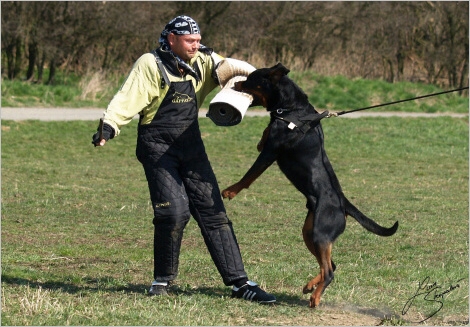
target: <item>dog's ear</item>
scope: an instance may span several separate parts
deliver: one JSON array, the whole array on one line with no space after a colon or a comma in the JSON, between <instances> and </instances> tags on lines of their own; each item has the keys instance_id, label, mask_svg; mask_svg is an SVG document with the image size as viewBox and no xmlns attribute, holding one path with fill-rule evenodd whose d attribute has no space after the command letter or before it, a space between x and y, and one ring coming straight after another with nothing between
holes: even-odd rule
<instances>
[{"instance_id":1,"label":"dog's ear","mask_svg":"<svg viewBox=\"0 0 470 327\"><path fill-rule=\"evenodd\" d=\"M280 63L278 63L278 64L272 67L271 68L269 72L269 77L270 81L274 84L277 84L282 77L287 75L290 71L289 69L288 69Z\"/></svg>"}]
</instances>

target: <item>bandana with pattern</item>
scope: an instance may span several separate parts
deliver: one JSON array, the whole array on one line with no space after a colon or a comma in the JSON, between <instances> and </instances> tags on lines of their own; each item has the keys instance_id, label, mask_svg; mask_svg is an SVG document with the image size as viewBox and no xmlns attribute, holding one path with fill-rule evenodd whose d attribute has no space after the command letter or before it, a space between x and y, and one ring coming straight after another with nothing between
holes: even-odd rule
<instances>
[{"instance_id":1,"label":"bandana with pattern","mask_svg":"<svg viewBox=\"0 0 470 327\"><path fill-rule=\"evenodd\" d=\"M194 77L198 81L200 81L200 78L197 72L189 65L172 51L168 42L167 37L170 33L178 35L200 34L200 30L198 24L191 17L182 15L183 16L178 16L173 19L167 24L162 32L159 40L162 50L170 52L176 59L178 63L186 72ZM200 44L199 52L200 51L208 54L212 53L212 49Z\"/></svg>"}]
</instances>

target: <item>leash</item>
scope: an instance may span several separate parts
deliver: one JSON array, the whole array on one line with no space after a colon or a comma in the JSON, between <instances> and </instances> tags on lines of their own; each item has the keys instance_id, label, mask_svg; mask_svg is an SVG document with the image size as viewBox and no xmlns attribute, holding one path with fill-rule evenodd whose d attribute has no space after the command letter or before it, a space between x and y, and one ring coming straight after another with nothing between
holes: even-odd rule
<instances>
[{"instance_id":1,"label":"leash","mask_svg":"<svg viewBox=\"0 0 470 327\"><path fill-rule=\"evenodd\" d=\"M371 106L356 109L334 113L329 113L326 118L335 117L353 112L360 111L390 105L408 101L411 101L428 97L440 95L453 92L469 89L468 85L467 87L464 87L456 89L441 92L430 94L425 95L412 98L400 100L382 104Z\"/></svg>"},{"instance_id":2,"label":"leash","mask_svg":"<svg viewBox=\"0 0 470 327\"><path fill-rule=\"evenodd\" d=\"M286 109L280 108L275 111L271 113L271 116L276 119L282 120L288 123L288 128L292 130L295 128L299 128L304 134L312 127L313 123L317 122L324 118L328 118L335 117L353 112L365 110L400 103L444 94L464 90L469 89L469 86L460 88L426 95L385 103L351 110L331 113L327 110L323 112L312 117L309 115L302 117L305 119L300 119L293 117L281 117L280 115L286 112L290 112L290 109Z\"/></svg>"}]
</instances>

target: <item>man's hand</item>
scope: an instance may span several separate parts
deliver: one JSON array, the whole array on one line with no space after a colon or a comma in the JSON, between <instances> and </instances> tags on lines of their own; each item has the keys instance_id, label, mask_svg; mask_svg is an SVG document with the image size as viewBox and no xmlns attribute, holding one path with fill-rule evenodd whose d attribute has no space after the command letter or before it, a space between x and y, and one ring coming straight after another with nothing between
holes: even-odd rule
<instances>
[{"instance_id":1,"label":"man's hand","mask_svg":"<svg viewBox=\"0 0 470 327\"><path fill-rule=\"evenodd\" d=\"M102 139L98 142L100 143L93 143L95 147L98 146L104 146L106 142L106 140L104 139Z\"/></svg>"},{"instance_id":2,"label":"man's hand","mask_svg":"<svg viewBox=\"0 0 470 327\"><path fill-rule=\"evenodd\" d=\"M104 123L103 119L100 119L100 123L96 133L92 136L92 143L95 147L98 146L104 146L106 142L114 137L115 133L114 129L109 125Z\"/></svg>"}]
</instances>

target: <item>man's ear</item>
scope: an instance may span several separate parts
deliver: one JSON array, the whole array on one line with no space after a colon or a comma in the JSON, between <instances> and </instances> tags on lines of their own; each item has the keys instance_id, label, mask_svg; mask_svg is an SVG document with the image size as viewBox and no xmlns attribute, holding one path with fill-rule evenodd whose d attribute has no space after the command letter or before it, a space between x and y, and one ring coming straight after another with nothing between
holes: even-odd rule
<instances>
[{"instance_id":1,"label":"man's ear","mask_svg":"<svg viewBox=\"0 0 470 327\"><path fill-rule=\"evenodd\" d=\"M173 33L169 33L167 36L168 44L169 42L170 46L174 44L175 43L175 39L176 35Z\"/></svg>"},{"instance_id":2,"label":"man's ear","mask_svg":"<svg viewBox=\"0 0 470 327\"><path fill-rule=\"evenodd\" d=\"M289 69L288 69L280 63L279 63L274 66L270 68L269 77L270 81L274 84L277 84L282 77L287 75L290 71Z\"/></svg>"}]
</instances>

